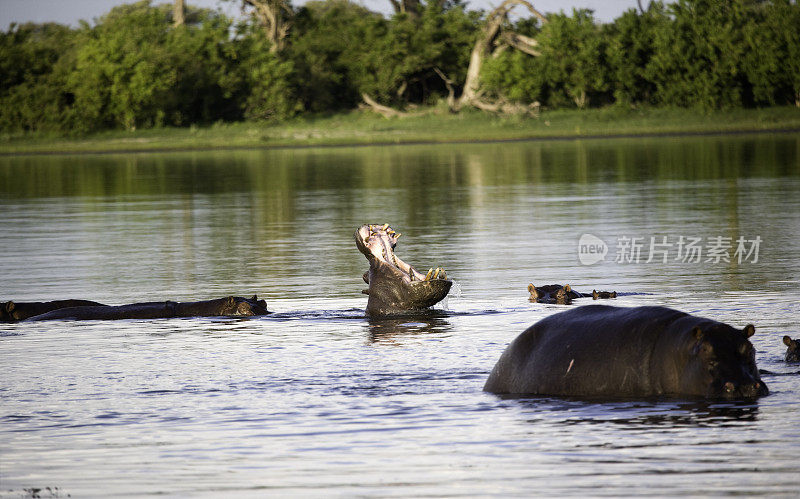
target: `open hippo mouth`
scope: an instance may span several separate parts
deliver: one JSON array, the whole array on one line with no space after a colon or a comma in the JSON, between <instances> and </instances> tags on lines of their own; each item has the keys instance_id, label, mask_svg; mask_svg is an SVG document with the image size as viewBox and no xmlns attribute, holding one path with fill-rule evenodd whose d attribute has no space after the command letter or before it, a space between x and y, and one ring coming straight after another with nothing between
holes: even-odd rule
<instances>
[{"instance_id":1,"label":"open hippo mouth","mask_svg":"<svg viewBox=\"0 0 800 499\"><path fill-rule=\"evenodd\" d=\"M364 292L369 295L367 310L368 315L384 315L428 308L445 298L453 284L447 277L443 268L430 269L426 274L422 274L396 256L394 249L401 234L396 232L387 224L371 224L361 226L354 235L358 249L363 253L370 263L370 270L364 274L364 279L369 285L369 289Z\"/></svg>"}]
</instances>

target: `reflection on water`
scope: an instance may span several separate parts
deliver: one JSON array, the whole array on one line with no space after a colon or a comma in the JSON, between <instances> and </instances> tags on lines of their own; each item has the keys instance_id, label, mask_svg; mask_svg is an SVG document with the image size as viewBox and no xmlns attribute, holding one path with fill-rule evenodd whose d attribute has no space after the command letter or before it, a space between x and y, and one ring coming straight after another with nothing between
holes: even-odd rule
<instances>
[{"instance_id":1,"label":"reflection on water","mask_svg":"<svg viewBox=\"0 0 800 499\"><path fill-rule=\"evenodd\" d=\"M706 427L733 427L750 425L757 420L759 412L758 404L753 402L692 400L682 401L674 401L666 399L618 401L614 402L592 401L578 399L539 397L537 398L518 398L520 406L523 410L537 413L564 414L569 416L558 423L565 425L612 425L629 430L646 430L655 427L679 428ZM515 397L501 397L508 400Z\"/></svg>"},{"instance_id":2,"label":"reflection on water","mask_svg":"<svg viewBox=\"0 0 800 499\"><path fill-rule=\"evenodd\" d=\"M190 301L230 295L266 297L272 314L267 317L0 324L0 449L0 496L23 496L26 488L58 487L63 496L248 494L373 496L542 495L796 495L800 375L783 361L782 335L797 336L800 283L800 136L780 135L544 142L442 146L0 158L0 300L92 299L113 304L158 300ZM667 305L741 327L754 322L757 360L772 394L753 403L659 400L512 399L482 393L483 382L507 343L533 322L567 307L528 302L527 284L569 283L578 291L617 290L616 306ZM387 221L403 233L397 254L417 268L442 267L459 283L436 311L378 320L365 317L362 275L368 264L353 244L352 233L360 224ZM762 238L758 262L685 260L615 263L616 242L622 237ZM587 232L609 244L608 258L592 266L580 265L576 242ZM571 306L594 303L582 297Z\"/></svg>"},{"instance_id":3,"label":"reflection on water","mask_svg":"<svg viewBox=\"0 0 800 499\"><path fill-rule=\"evenodd\" d=\"M386 343L392 343L396 337L431 334L446 334L454 329L447 319L448 313L434 309L426 311L412 313L407 316L380 318L368 318L368 323L366 327L370 341Z\"/></svg>"}]
</instances>

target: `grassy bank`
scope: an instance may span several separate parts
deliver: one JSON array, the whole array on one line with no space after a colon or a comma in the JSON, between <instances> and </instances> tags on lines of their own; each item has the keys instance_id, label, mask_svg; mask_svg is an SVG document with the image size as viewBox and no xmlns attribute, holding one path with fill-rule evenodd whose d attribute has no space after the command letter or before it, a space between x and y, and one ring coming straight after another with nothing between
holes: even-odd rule
<instances>
[{"instance_id":1,"label":"grassy bank","mask_svg":"<svg viewBox=\"0 0 800 499\"><path fill-rule=\"evenodd\" d=\"M192 150L236 148L292 147L379 144L434 143L530 139L632 136L644 135L720 133L779 130L800 130L800 109L793 107L776 107L763 109L740 109L707 113L685 109L656 109L634 110L616 108L543 111L539 117L499 116L473 111L451 114L440 108L428 109L413 116L387 119L369 112L358 111L322 117L303 117L279 123L242 123L218 124L206 127L166 128L135 131L109 131L78 138L61 137L44 134L0 135L0 154L36 154Z\"/></svg>"}]
</instances>

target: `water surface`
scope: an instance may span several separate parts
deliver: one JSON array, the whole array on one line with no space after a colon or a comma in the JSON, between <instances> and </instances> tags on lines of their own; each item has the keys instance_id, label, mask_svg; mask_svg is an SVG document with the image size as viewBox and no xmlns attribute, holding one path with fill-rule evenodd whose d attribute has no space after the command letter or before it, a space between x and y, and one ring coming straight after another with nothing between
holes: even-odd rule
<instances>
[{"instance_id":1,"label":"water surface","mask_svg":"<svg viewBox=\"0 0 800 499\"><path fill-rule=\"evenodd\" d=\"M800 396L800 367L783 364L782 335L800 336L800 137L790 134L773 135L400 147L0 158L0 300L92 299L112 304L170 299L182 301L258 293L276 314L262 318L0 324L0 496L18 497L31 488L57 487L61 496L149 495L216 496L232 494L346 496L712 495L725 494L796 496L800 481ZM569 283L578 290L617 290L619 306L662 304L736 325L756 324L757 361L773 394L756 402L709 402L694 400L586 401L554 398L506 399L481 392L484 380L507 343L533 322L567 307L528 303L526 287L530 284ZM431 314L385 321L365 319L362 274L368 265L351 238L359 224L388 221L403 234L397 254L421 270L441 265L456 282L450 297ZM609 247L604 261L582 266L577 244L582 234L594 234ZM678 238L701 238L702 259L684 262L677 253ZM643 242L639 262L622 259L624 237ZM740 262L735 253L738 238L750 244L759 237L758 253ZM716 238L728 241L727 258L709 259L708 249ZM667 242L667 262L658 254L648 263L651 238Z\"/></svg>"}]
</instances>

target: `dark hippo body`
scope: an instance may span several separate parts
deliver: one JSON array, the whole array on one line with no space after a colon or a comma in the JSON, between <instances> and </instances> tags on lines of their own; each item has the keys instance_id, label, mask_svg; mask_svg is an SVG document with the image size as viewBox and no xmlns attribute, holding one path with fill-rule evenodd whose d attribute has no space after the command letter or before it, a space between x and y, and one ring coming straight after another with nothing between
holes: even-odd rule
<instances>
[{"instance_id":1,"label":"dark hippo body","mask_svg":"<svg viewBox=\"0 0 800 499\"><path fill-rule=\"evenodd\" d=\"M106 306L101 303L87 300L79 300L69 299L44 302L17 302L9 301L0 304L0 322L15 322L20 321L55 310L69 307L90 306Z\"/></svg>"},{"instance_id":2,"label":"dark hippo body","mask_svg":"<svg viewBox=\"0 0 800 499\"><path fill-rule=\"evenodd\" d=\"M562 285L558 284L536 286L532 283L528 285L528 290L530 294L529 301L537 303L560 304L570 304L573 299L587 297L591 297L595 300L602 299L616 298L616 292L601 291L593 290L591 294L583 293L573 290L569 284Z\"/></svg>"},{"instance_id":3,"label":"dark hippo body","mask_svg":"<svg viewBox=\"0 0 800 499\"><path fill-rule=\"evenodd\" d=\"M452 281L448 280L442 268L432 269L426 274L419 273L410 265L402 261L393 251L400 235L387 225L372 224L361 226L354 234L356 245L369 262L370 267L363 277L369 288L363 292L369 296L366 311L372 317L388 315L429 308L446 297L452 285Z\"/></svg>"},{"instance_id":4,"label":"dark hippo body","mask_svg":"<svg viewBox=\"0 0 800 499\"><path fill-rule=\"evenodd\" d=\"M800 339L793 339L788 336L784 336L783 339L784 344L787 346L787 351L785 357L785 362L800 362Z\"/></svg>"},{"instance_id":5,"label":"dark hippo body","mask_svg":"<svg viewBox=\"0 0 800 499\"><path fill-rule=\"evenodd\" d=\"M596 397L694 396L714 398L749 398L768 394L768 389L760 379L754 356L754 350L748 339L755 332L752 324L740 330L719 322L663 307L620 308L602 305L588 305L552 315L536 323L521 334L507 347L485 383L484 390L495 393Z\"/></svg>"},{"instance_id":6,"label":"dark hippo body","mask_svg":"<svg viewBox=\"0 0 800 499\"><path fill-rule=\"evenodd\" d=\"M252 316L269 314L265 300L258 300L256 296L250 299L230 296L225 298L194 302L151 302L114 306L78 306L58 309L26 319L30 321L59 320L109 320L132 319L150 319L184 317L243 316Z\"/></svg>"}]
</instances>

